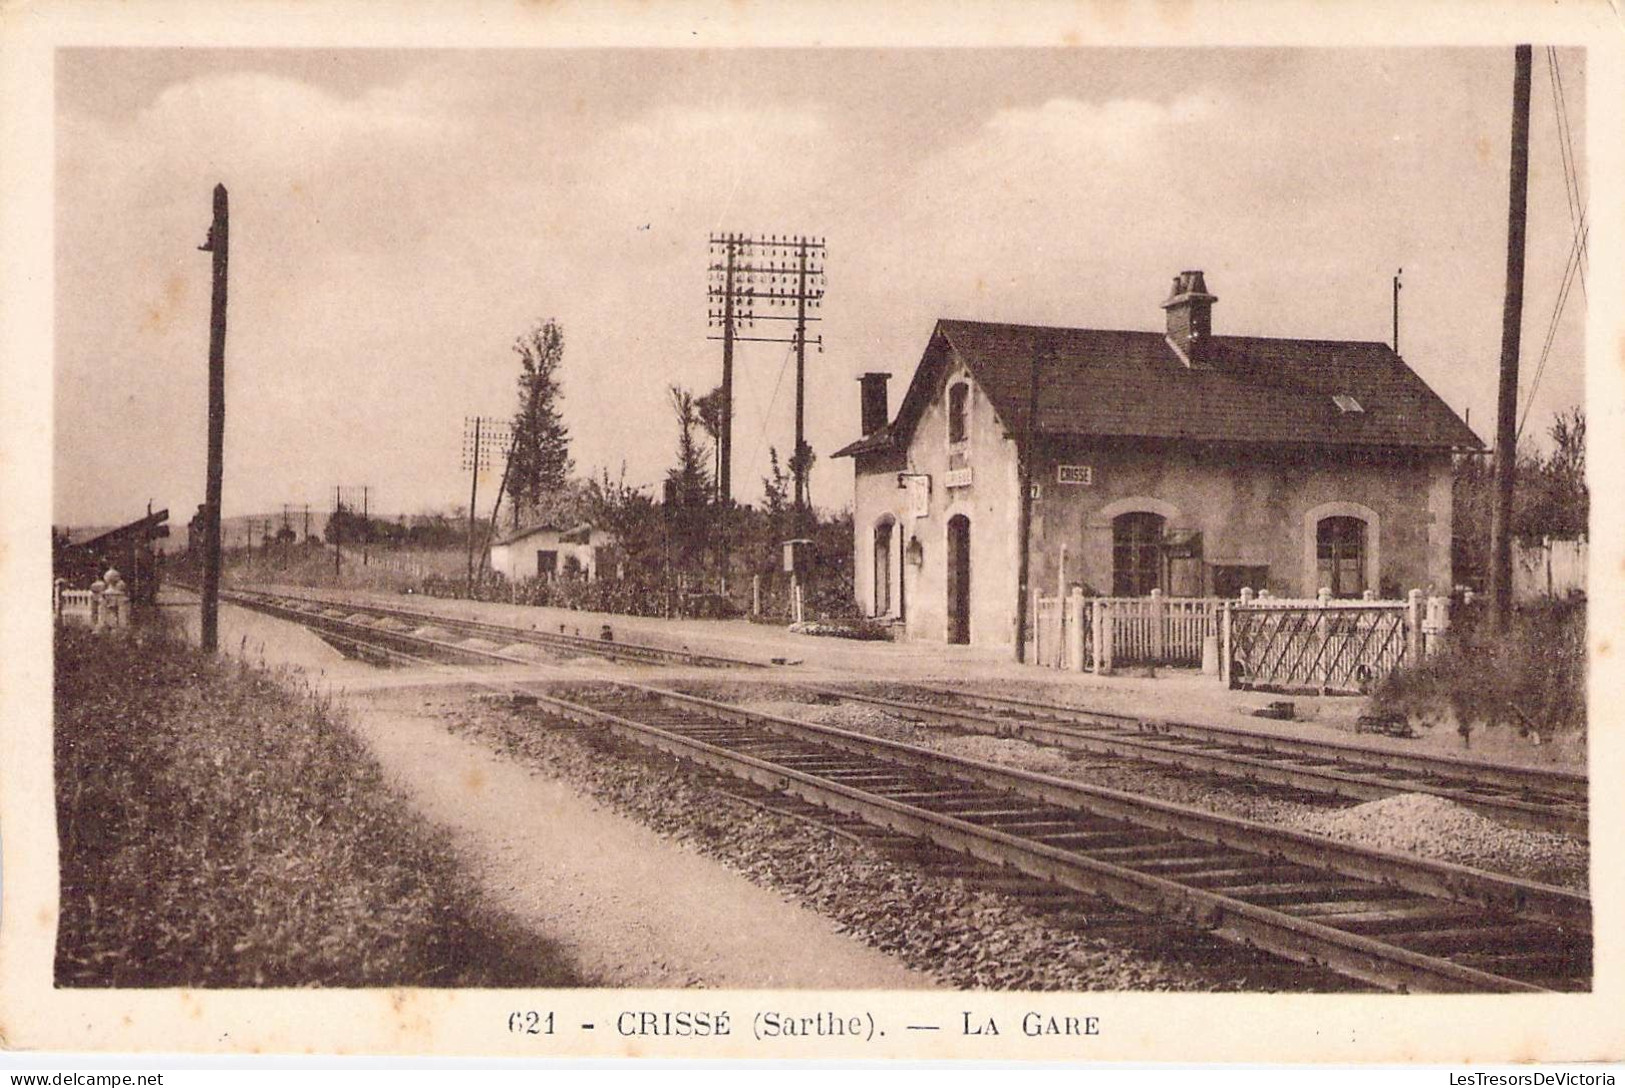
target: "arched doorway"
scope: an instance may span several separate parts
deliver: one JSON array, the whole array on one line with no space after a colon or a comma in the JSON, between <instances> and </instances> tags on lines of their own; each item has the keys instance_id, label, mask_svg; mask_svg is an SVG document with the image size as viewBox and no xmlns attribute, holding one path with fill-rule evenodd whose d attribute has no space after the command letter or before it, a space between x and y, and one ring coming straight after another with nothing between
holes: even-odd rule
<instances>
[{"instance_id":1,"label":"arched doorway","mask_svg":"<svg viewBox=\"0 0 1625 1088\"><path fill-rule=\"evenodd\" d=\"M878 617L886 616L892 612L893 561L894 549L893 544L894 524L890 518L886 518L876 525L874 530L872 555L873 565L873 614Z\"/></svg>"},{"instance_id":2,"label":"arched doorway","mask_svg":"<svg viewBox=\"0 0 1625 1088\"><path fill-rule=\"evenodd\" d=\"M1147 597L1153 589L1164 589L1163 543L1165 535L1165 517L1148 511L1134 511L1113 518L1113 597Z\"/></svg>"},{"instance_id":3,"label":"arched doorway","mask_svg":"<svg viewBox=\"0 0 1625 1088\"><path fill-rule=\"evenodd\" d=\"M971 571L970 548L970 520L962 514L952 517L948 524L947 549L947 642L957 644L968 644L970 640L970 585Z\"/></svg>"}]
</instances>

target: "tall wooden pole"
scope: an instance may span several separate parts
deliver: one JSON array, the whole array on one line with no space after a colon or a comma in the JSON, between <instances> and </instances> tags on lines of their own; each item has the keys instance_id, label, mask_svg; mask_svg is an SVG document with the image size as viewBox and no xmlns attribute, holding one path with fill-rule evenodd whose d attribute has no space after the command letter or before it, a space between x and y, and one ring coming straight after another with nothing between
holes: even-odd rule
<instances>
[{"instance_id":1,"label":"tall wooden pole","mask_svg":"<svg viewBox=\"0 0 1625 1088\"><path fill-rule=\"evenodd\" d=\"M481 446L481 429L482 417L476 416L474 422L474 437L471 470L471 494L468 517L468 551L466 584L468 593L471 599L474 574L474 526L476 511L478 475L480 466Z\"/></svg>"},{"instance_id":2,"label":"tall wooden pole","mask_svg":"<svg viewBox=\"0 0 1625 1088\"><path fill-rule=\"evenodd\" d=\"M228 259L229 252L228 194L223 184L217 184L213 192L213 218L207 241L201 249L212 253L212 287L209 360L208 437L201 644L205 653L214 653L218 646L218 605L221 564L221 511L223 484L223 442L225 411L224 374L227 315Z\"/></svg>"},{"instance_id":3,"label":"tall wooden pole","mask_svg":"<svg viewBox=\"0 0 1625 1088\"><path fill-rule=\"evenodd\" d=\"M1015 658L1018 663L1025 663L1030 599L1031 506L1032 501L1033 469L1036 453L1034 446L1036 440L1040 357L1040 339L1035 335L1030 366L1030 384L1027 416L1019 458L1019 474L1020 500L1018 510L1018 582L1015 651Z\"/></svg>"},{"instance_id":4,"label":"tall wooden pole","mask_svg":"<svg viewBox=\"0 0 1625 1088\"><path fill-rule=\"evenodd\" d=\"M334 572L336 582L341 575L342 557L342 490L340 485L335 485L334 516L330 523L331 529L330 533L334 547Z\"/></svg>"},{"instance_id":5,"label":"tall wooden pole","mask_svg":"<svg viewBox=\"0 0 1625 1088\"><path fill-rule=\"evenodd\" d=\"M799 262L797 297L797 319L795 339L796 365L795 434L795 471L794 502L798 515L805 511L807 500L807 479L809 468L807 461L804 433L806 317L807 300L806 289L808 250L808 241L801 238L798 242Z\"/></svg>"},{"instance_id":6,"label":"tall wooden pole","mask_svg":"<svg viewBox=\"0 0 1625 1088\"><path fill-rule=\"evenodd\" d=\"M1400 352L1399 329L1399 298L1401 287L1401 275L1404 270L1400 269L1393 278L1393 351L1397 356Z\"/></svg>"},{"instance_id":7,"label":"tall wooden pole","mask_svg":"<svg viewBox=\"0 0 1625 1088\"><path fill-rule=\"evenodd\" d=\"M1497 429L1495 448L1495 501L1492 518L1491 565L1491 591L1496 630L1504 632L1509 627L1512 611L1512 554L1511 541L1516 463L1516 423L1524 268L1529 136L1529 116L1532 50L1530 45L1518 45L1515 49L1507 258L1499 380Z\"/></svg>"},{"instance_id":8,"label":"tall wooden pole","mask_svg":"<svg viewBox=\"0 0 1625 1088\"><path fill-rule=\"evenodd\" d=\"M723 334L722 408L718 448L719 501L725 506L731 501L731 468L732 452L731 435L733 392L734 318L734 279L735 245L731 239L726 245L726 256L724 294Z\"/></svg>"},{"instance_id":9,"label":"tall wooden pole","mask_svg":"<svg viewBox=\"0 0 1625 1088\"><path fill-rule=\"evenodd\" d=\"M483 574L492 543L495 535L501 503L507 487L512 463L512 442L510 442L505 461L504 470L490 520L479 557L479 571ZM518 524L516 516L514 523L515 530ZM513 505L517 512L517 503Z\"/></svg>"}]
</instances>

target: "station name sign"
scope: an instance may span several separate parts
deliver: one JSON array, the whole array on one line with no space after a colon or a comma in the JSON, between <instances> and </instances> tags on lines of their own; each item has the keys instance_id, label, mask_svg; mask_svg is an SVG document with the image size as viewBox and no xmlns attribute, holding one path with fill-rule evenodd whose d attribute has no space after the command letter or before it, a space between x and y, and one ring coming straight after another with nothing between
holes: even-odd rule
<instances>
[{"instance_id":1,"label":"station name sign","mask_svg":"<svg viewBox=\"0 0 1625 1088\"><path fill-rule=\"evenodd\" d=\"M1057 483L1065 485L1093 486L1093 467L1089 465L1075 465L1059 464L1057 468Z\"/></svg>"},{"instance_id":2,"label":"station name sign","mask_svg":"<svg viewBox=\"0 0 1625 1088\"><path fill-rule=\"evenodd\" d=\"M951 489L970 487L973 482L973 470L970 466L946 471L943 476L944 486Z\"/></svg>"}]
</instances>

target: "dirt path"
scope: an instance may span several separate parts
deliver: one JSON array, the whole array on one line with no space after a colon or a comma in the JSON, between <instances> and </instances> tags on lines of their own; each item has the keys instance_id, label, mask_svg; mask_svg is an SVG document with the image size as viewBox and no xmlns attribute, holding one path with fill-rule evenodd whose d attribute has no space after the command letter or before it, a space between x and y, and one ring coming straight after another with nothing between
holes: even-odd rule
<instances>
[{"instance_id":1,"label":"dirt path","mask_svg":"<svg viewBox=\"0 0 1625 1088\"><path fill-rule=\"evenodd\" d=\"M561 783L543 778L447 731L421 709L423 694L398 690L355 695L349 700L356 726L386 770L428 817L449 829L496 905L558 941L585 976L608 986L839 989L931 987L933 980L837 933L830 922L580 796Z\"/></svg>"}]
</instances>

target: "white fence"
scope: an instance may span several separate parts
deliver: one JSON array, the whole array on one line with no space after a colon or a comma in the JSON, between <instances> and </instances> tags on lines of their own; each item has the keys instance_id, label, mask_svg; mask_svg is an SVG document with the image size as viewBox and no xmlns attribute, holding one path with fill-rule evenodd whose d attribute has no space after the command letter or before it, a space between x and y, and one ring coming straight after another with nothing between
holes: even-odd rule
<instances>
[{"instance_id":1,"label":"white fence","mask_svg":"<svg viewBox=\"0 0 1625 1088\"><path fill-rule=\"evenodd\" d=\"M1030 660L1046 667L1102 672L1122 664L1202 665L1206 640L1218 636L1217 621L1221 598L1163 598L1158 591L1146 598L1090 598L1075 590L1069 598L1036 596L1032 615L1033 645Z\"/></svg>"},{"instance_id":2,"label":"white fence","mask_svg":"<svg viewBox=\"0 0 1625 1088\"><path fill-rule=\"evenodd\" d=\"M1588 541L1583 537L1576 540L1555 540L1548 538L1536 544L1516 543L1514 547L1513 587L1515 600L1529 600L1544 597L1562 598L1587 592Z\"/></svg>"}]
</instances>

